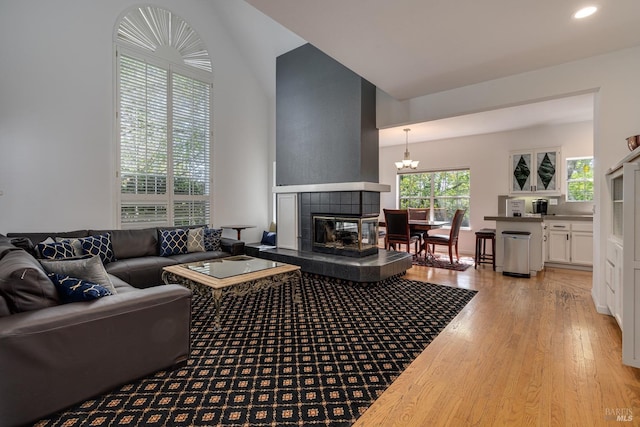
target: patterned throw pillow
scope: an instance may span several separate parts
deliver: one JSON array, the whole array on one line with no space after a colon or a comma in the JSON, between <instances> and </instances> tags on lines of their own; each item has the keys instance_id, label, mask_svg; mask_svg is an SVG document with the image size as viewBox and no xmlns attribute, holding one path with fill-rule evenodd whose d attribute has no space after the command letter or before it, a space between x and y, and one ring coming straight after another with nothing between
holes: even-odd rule
<instances>
[{"instance_id":1,"label":"patterned throw pillow","mask_svg":"<svg viewBox=\"0 0 640 427\"><path fill-rule=\"evenodd\" d=\"M48 243L44 242L40 242L36 247L37 252L42 259L58 259L73 258L75 257L75 253L74 249L70 243L66 242L52 242Z\"/></svg>"},{"instance_id":2,"label":"patterned throw pillow","mask_svg":"<svg viewBox=\"0 0 640 427\"><path fill-rule=\"evenodd\" d=\"M70 244L73 248L74 249L75 257L82 257L84 254L84 250L82 246L82 243L80 238L67 238L55 237L55 241L58 242L62 242Z\"/></svg>"},{"instance_id":3,"label":"patterned throw pillow","mask_svg":"<svg viewBox=\"0 0 640 427\"><path fill-rule=\"evenodd\" d=\"M80 302L94 300L105 296L112 295L108 289L98 284L56 273L49 273L48 276L55 286L63 303Z\"/></svg>"},{"instance_id":4,"label":"patterned throw pillow","mask_svg":"<svg viewBox=\"0 0 640 427\"><path fill-rule=\"evenodd\" d=\"M160 235L160 256L167 256L187 253L187 231L183 229L173 229L169 230L161 230Z\"/></svg>"},{"instance_id":5,"label":"patterned throw pillow","mask_svg":"<svg viewBox=\"0 0 640 427\"><path fill-rule=\"evenodd\" d=\"M187 250L189 253L194 252L205 252L204 239L204 230L202 227L196 228L188 229L187 242Z\"/></svg>"},{"instance_id":6,"label":"patterned throw pillow","mask_svg":"<svg viewBox=\"0 0 640 427\"><path fill-rule=\"evenodd\" d=\"M105 234L92 236L80 239L84 253L84 254L95 255L99 256L103 263L103 264L107 264L116 260L115 259L110 236L110 232Z\"/></svg>"},{"instance_id":7,"label":"patterned throw pillow","mask_svg":"<svg viewBox=\"0 0 640 427\"><path fill-rule=\"evenodd\" d=\"M221 243L222 229L207 228L204 229L204 245L206 251L221 251Z\"/></svg>"}]
</instances>

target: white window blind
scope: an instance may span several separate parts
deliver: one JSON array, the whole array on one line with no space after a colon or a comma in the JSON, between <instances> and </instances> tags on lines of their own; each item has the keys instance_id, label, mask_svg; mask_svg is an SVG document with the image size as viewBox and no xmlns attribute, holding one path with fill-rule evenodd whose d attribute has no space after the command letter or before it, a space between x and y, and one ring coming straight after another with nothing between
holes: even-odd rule
<instances>
[{"instance_id":1,"label":"white window blind","mask_svg":"<svg viewBox=\"0 0 640 427\"><path fill-rule=\"evenodd\" d=\"M121 224L123 228L131 228L155 225L180 225L205 224L210 222L211 84L149 63L144 60L119 54L119 85L120 177L121 181L120 202Z\"/></svg>"},{"instance_id":2,"label":"white window blind","mask_svg":"<svg viewBox=\"0 0 640 427\"><path fill-rule=\"evenodd\" d=\"M209 183L210 135L210 85L206 83L175 73L173 77L172 91L173 95L173 129L172 133L174 186L174 225L190 225L208 223L209 209L208 197L210 193Z\"/></svg>"}]
</instances>

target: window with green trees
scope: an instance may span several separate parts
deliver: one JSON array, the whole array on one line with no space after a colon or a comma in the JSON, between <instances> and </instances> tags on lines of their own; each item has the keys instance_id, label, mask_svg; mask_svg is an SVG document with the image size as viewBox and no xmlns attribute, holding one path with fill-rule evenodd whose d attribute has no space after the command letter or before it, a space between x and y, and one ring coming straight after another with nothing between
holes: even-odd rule
<instances>
[{"instance_id":1,"label":"window with green trees","mask_svg":"<svg viewBox=\"0 0 640 427\"><path fill-rule=\"evenodd\" d=\"M580 158L567 158L566 162L567 180L567 187L566 200L572 202L593 201L594 196L593 179L593 157L582 157Z\"/></svg>"},{"instance_id":2,"label":"window with green trees","mask_svg":"<svg viewBox=\"0 0 640 427\"><path fill-rule=\"evenodd\" d=\"M456 209L467 209L462 223L462 227L469 227L470 187L470 169L450 170L400 174L398 187L399 205L401 209L418 207L423 208L429 208L430 219L438 221L452 221Z\"/></svg>"}]
</instances>

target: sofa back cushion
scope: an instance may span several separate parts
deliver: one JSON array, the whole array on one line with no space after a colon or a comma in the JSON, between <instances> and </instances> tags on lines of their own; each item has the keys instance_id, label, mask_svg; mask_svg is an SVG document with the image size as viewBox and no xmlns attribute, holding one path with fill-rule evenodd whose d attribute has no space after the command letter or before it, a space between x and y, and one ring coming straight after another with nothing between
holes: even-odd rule
<instances>
[{"instance_id":1,"label":"sofa back cushion","mask_svg":"<svg viewBox=\"0 0 640 427\"><path fill-rule=\"evenodd\" d=\"M36 310L52 306L59 305L60 301L56 288L47 276L44 270L37 260L23 250L7 251L0 261L0 293L4 298L12 313Z\"/></svg>"},{"instance_id":2,"label":"sofa back cushion","mask_svg":"<svg viewBox=\"0 0 640 427\"><path fill-rule=\"evenodd\" d=\"M49 238L61 237L62 238L73 238L86 237L89 235L88 230L77 230L66 232L25 232L27 233L15 232L7 233L7 237L15 238L16 237L22 237L27 238L35 245Z\"/></svg>"},{"instance_id":3,"label":"sofa back cushion","mask_svg":"<svg viewBox=\"0 0 640 427\"><path fill-rule=\"evenodd\" d=\"M119 260L147 256L153 256L158 254L157 228L146 228L145 229L125 230L90 230L91 235L97 235L107 233L111 233L111 241L115 258Z\"/></svg>"}]
</instances>

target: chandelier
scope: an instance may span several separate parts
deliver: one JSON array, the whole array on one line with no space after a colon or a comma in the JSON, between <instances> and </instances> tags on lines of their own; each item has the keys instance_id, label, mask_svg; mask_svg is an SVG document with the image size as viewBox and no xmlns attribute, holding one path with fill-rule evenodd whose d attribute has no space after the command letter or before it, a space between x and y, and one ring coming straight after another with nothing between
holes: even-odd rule
<instances>
[{"instance_id":1,"label":"chandelier","mask_svg":"<svg viewBox=\"0 0 640 427\"><path fill-rule=\"evenodd\" d=\"M407 128L402 130L404 130L406 134L406 146L404 154L404 159L401 161L395 162L395 165L398 170L407 169L416 169L420 161L411 161L410 154L408 148L408 133L411 129Z\"/></svg>"}]
</instances>

